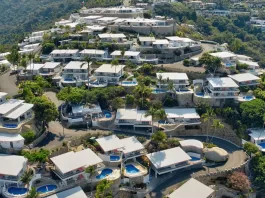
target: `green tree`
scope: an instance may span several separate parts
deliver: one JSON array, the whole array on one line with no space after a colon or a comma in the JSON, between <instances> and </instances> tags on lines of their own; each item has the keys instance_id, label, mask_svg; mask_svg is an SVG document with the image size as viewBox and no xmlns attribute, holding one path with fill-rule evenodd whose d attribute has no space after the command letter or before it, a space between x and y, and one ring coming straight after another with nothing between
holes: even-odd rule
<instances>
[{"instance_id":1,"label":"green tree","mask_svg":"<svg viewBox=\"0 0 265 198\"><path fill-rule=\"evenodd\" d=\"M115 110L116 110L120 108L124 107L125 102L124 101L122 98L118 97L114 99L113 99L111 103L111 105L114 111Z\"/></svg>"},{"instance_id":2,"label":"green tree","mask_svg":"<svg viewBox=\"0 0 265 198\"><path fill-rule=\"evenodd\" d=\"M108 180L104 179L105 180L100 181L97 186L96 189L96 198L111 198L113 197L111 188L112 184L112 182Z\"/></svg>"},{"instance_id":3,"label":"green tree","mask_svg":"<svg viewBox=\"0 0 265 198\"><path fill-rule=\"evenodd\" d=\"M125 101L126 99L126 104L129 105L133 105L135 101L135 99L133 95L129 94L128 95L127 93L126 97Z\"/></svg>"},{"instance_id":4,"label":"green tree","mask_svg":"<svg viewBox=\"0 0 265 198\"><path fill-rule=\"evenodd\" d=\"M54 43L44 43L42 46L42 53L45 54L50 54L56 47Z\"/></svg>"},{"instance_id":5,"label":"green tree","mask_svg":"<svg viewBox=\"0 0 265 198\"><path fill-rule=\"evenodd\" d=\"M156 131L153 135L152 133L151 139L152 141L157 143L161 142L165 142L167 139L167 135L162 131Z\"/></svg>"},{"instance_id":6,"label":"green tree","mask_svg":"<svg viewBox=\"0 0 265 198\"><path fill-rule=\"evenodd\" d=\"M29 185L30 182L33 176L33 171L30 169L28 169L28 170L24 172L20 179L20 181L27 185Z\"/></svg>"},{"instance_id":7,"label":"green tree","mask_svg":"<svg viewBox=\"0 0 265 198\"><path fill-rule=\"evenodd\" d=\"M34 131L30 130L21 134L24 139L25 139L25 143L28 144L32 142L35 138L35 135Z\"/></svg>"},{"instance_id":8,"label":"green tree","mask_svg":"<svg viewBox=\"0 0 265 198\"><path fill-rule=\"evenodd\" d=\"M95 176L96 171L94 166L88 166L85 170L86 173L89 174L89 178L91 181L94 174ZM91 189L90 190L92 194L92 184L91 186Z\"/></svg>"},{"instance_id":9,"label":"green tree","mask_svg":"<svg viewBox=\"0 0 265 198\"><path fill-rule=\"evenodd\" d=\"M92 62L90 61L92 61L90 57L86 56L85 56L84 60L86 61L88 65L87 72L87 76L88 84L87 82L88 89L89 91L89 87L90 75L90 66Z\"/></svg>"},{"instance_id":10,"label":"green tree","mask_svg":"<svg viewBox=\"0 0 265 198\"><path fill-rule=\"evenodd\" d=\"M172 97L175 93L176 92L175 87L173 81L169 80L171 81L168 82L167 89L170 93L170 94Z\"/></svg>"},{"instance_id":11,"label":"green tree","mask_svg":"<svg viewBox=\"0 0 265 198\"><path fill-rule=\"evenodd\" d=\"M202 118L204 122L207 122L206 135L207 133L206 143L208 143L209 127L210 123L215 116L215 113L213 109L212 108L208 108L206 112L207 113L202 114L201 118Z\"/></svg>"},{"instance_id":12,"label":"green tree","mask_svg":"<svg viewBox=\"0 0 265 198\"><path fill-rule=\"evenodd\" d=\"M222 124L220 120L216 119L215 120L214 118L213 123L211 127L215 130L214 131L213 137L214 136L214 135L218 129L223 129L224 128L224 124ZM212 141L213 138L210 140Z\"/></svg>"},{"instance_id":13,"label":"green tree","mask_svg":"<svg viewBox=\"0 0 265 198\"><path fill-rule=\"evenodd\" d=\"M243 147L244 149L249 155L258 153L259 152L259 148L253 143L249 142L245 142L247 143L244 143Z\"/></svg>"},{"instance_id":14,"label":"green tree","mask_svg":"<svg viewBox=\"0 0 265 198\"><path fill-rule=\"evenodd\" d=\"M39 194L40 196L39 191L38 193L35 187L32 187L27 196L25 197L28 198L39 198Z\"/></svg>"},{"instance_id":15,"label":"green tree","mask_svg":"<svg viewBox=\"0 0 265 198\"><path fill-rule=\"evenodd\" d=\"M42 163L47 161L50 154L49 150L47 150L42 148L39 150L34 150L30 151L26 150L22 150L21 154L31 162L38 162Z\"/></svg>"},{"instance_id":16,"label":"green tree","mask_svg":"<svg viewBox=\"0 0 265 198\"><path fill-rule=\"evenodd\" d=\"M150 88L141 83L140 83L134 88L133 93L136 99L140 99L141 100L141 104L140 107L142 108L146 107L144 105L144 99L150 96L152 91L151 90Z\"/></svg>"},{"instance_id":17,"label":"green tree","mask_svg":"<svg viewBox=\"0 0 265 198\"><path fill-rule=\"evenodd\" d=\"M13 47L9 55L7 55L7 60L13 65L17 65L19 64L20 56L19 52L18 51L17 47Z\"/></svg>"},{"instance_id":18,"label":"green tree","mask_svg":"<svg viewBox=\"0 0 265 198\"><path fill-rule=\"evenodd\" d=\"M215 73L218 69L222 67L221 60L220 58L212 56L208 53L204 53L200 58L199 60L200 64L204 64L206 65L206 69L211 72L213 72L213 75L215 75Z\"/></svg>"}]
</instances>

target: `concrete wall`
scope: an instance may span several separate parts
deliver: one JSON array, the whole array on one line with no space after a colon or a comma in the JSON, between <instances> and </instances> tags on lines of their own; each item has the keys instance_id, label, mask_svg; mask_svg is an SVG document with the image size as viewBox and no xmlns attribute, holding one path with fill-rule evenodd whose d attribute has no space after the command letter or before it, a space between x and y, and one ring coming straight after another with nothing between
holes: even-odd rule
<instances>
[{"instance_id":1,"label":"concrete wall","mask_svg":"<svg viewBox=\"0 0 265 198\"><path fill-rule=\"evenodd\" d=\"M178 93L177 92L176 97L178 101L179 106L181 106L185 107L187 103L192 104L193 100L192 101L193 95L193 93Z\"/></svg>"}]
</instances>

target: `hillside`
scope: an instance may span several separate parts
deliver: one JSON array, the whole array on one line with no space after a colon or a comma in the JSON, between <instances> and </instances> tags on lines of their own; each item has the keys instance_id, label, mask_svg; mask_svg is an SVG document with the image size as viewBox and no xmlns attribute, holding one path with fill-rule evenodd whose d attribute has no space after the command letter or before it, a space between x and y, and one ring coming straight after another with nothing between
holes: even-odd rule
<instances>
[{"instance_id":1,"label":"hillside","mask_svg":"<svg viewBox=\"0 0 265 198\"><path fill-rule=\"evenodd\" d=\"M13 43L23 38L23 34L26 34L34 30L40 30L47 27L51 26L54 21L64 16L69 15L73 11L81 8L83 0L18 0L5 0L1 1L0 12L0 44L4 44Z\"/></svg>"}]
</instances>

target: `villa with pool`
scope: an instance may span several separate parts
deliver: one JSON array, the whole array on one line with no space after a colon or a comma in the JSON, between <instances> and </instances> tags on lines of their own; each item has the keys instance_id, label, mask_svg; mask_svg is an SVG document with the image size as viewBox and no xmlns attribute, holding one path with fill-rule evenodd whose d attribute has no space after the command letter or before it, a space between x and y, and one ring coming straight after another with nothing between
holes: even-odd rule
<instances>
[{"instance_id":1,"label":"villa with pool","mask_svg":"<svg viewBox=\"0 0 265 198\"><path fill-rule=\"evenodd\" d=\"M85 172L85 169L90 166L94 166L95 170L98 171L104 168L103 160L95 154L92 150L88 149L86 149L81 151L75 152L72 151L55 157L50 158L51 161L54 165L53 171L58 177L62 182L62 184L66 185L87 179L87 176Z\"/></svg>"},{"instance_id":2,"label":"villa with pool","mask_svg":"<svg viewBox=\"0 0 265 198\"><path fill-rule=\"evenodd\" d=\"M251 142L257 145L259 149L263 152L265 152L265 130L262 128L252 128L247 130L250 137Z\"/></svg>"},{"instance_id":3,"label":"villa with pool","mask_svg":"<svg viewBox=\"0 0 265 198\"><path fill-rule=\"evenodd\" d=\"M146 155L149 160L150 160L152 169L155 173L155 177L158 177L158 175L162 175L166 173L170 173L177 170L185 170L190 169L196 167L201 167L202 165L203 160L199 159L199 158L195 160L179 147L174 147L176 148L173 148L148 154Z\"/></svg>"}]
</instances>

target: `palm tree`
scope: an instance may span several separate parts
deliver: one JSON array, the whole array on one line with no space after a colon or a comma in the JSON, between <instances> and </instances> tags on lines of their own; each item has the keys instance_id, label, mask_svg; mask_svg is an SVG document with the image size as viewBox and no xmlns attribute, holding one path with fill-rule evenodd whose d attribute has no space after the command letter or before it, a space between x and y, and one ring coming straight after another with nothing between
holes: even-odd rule
<instances>
[{"instance_id":1,"label":"palm tree","mask_svg":"<svg viewBox=\"0 0 265 198\"><path fill-rule=\"evenodd\" d=\"M33 172L30 168L29 170L25 171L23 175L21 176L20 181L27 185L29 184L33 176Z\"/></svg>"},{"instance_id":2,"label":"palm tree","mask_svg":"<svg viewBox=\"0 0 265 198\"><path fill-rule=\"evenodd\" d=\"M108 196L112 194L111 189L112 182L108 180L104 179L105 180L100 181L97 186L96 191L96 198L102 198L109 197L111 196Z\"/></svg>"},{"instance_id":3,"label":"palm tree","mask_svg":"<svg viewBox=\"0 0 265 198\"><path fill-rule=\"evenodd\" d=\"M155 116L158 120L166 120L167 119L167 115L164 109L160 108L162 109L158 109ZM158 129L159 127L159 122L158 124Z\"/></svg>"},{"instance_id":4,"label":"palm tree","mask_svg":"<svg viewBox=\"0 0 265 198\"><path fill-rule=\"evenodd\" d=\"M85 169L85 173L88 173L89 174L89 178L91 182L92 180L92 176L95 174L96 170L95 172L95 167L94 166L90 166ZM92 183L91 185L91 194L92 192Z\"/></svg>"},{"instance_id":5,"label":"palm tree","mask_svg":"<svg viewBox=\"0 0 265 198\"><path fill-rule=\"evenodd\" d=\"M89 90L89 86L90 74L90 70L91 58L87 56L85 56L84 60L86 61L88 65L87 70L88 75L87 73L88 86L88 90Z\"/></svg>"},{"instance_id":6,"label":"palm tree","mask_svg":"<svg viewBox=\"0 0 265 198\"><path fill-rule=\"evenodd\" d=\"M202 114L202 116L201 116L204 122L207 122L207 127L206 131L207 135L206 140L206 144L208 141L208 133L210 122L215 116L214 110L212 108L208 108L206 112L207 113Z\"/></svg>"},{"instance_id":7,"label":"palm tree","mask_svg":"<svg viewBox=\"0 0 265 198\"><path fill-rule=\"evenodd\" d=\"M152 107L145 113L145 117L149 116L153 117L151 118L152 120L151 119L152 124L151 122L152 128L152 134L154 131L154 125L153 124L155 116L157 112L157 109L156 109Z\"/></svg>"},{"instance_id":8,"label":"palm tree","mask_svg":"<svg viewBox=\"0 0 265 198\"><path fill-rule=\"evenodd\" d=\"M159 88L161 88L161 85L163 81L163 79L162 75L159 75L158 78L159 84Z\"/></svg>"},{"instance_id":9,"label":"palm tree","mask_svg":"<svg viewBox=\"0 0 265 198\"><path fill-rule=\"evenodd\" d=\"M134 91L134 93L140 97L141 98L142 108L144 107L144 97L149 96L151 93L151 89L143 84L141 81L135 88Z\"/></svg>"},{"instance_id":10,"label":"palm tree","mask_svg":"<svg viewBox=\"0 0 265 198\"><path fill-rule=\"evenodd\" d=\"M116 73L116 69L119 64L119 63L118 59L115 59L111 61L111 66L113 67L114 65L115 69L115 75Z\"/></svg>"},{"instance_id":11,"label":"palm tree","mask_svg":"<svg viewBox=\"0 0 265 198\"><path fill-rule=\"evenodd\" d=\"M34 53L30 53L28 56L30 62L30 66L31 74L33 72L34 66L34 62L35 54ZM33 68L33 69L32 70L32 68Z\"/></svg>"},{"instance_id":12,"label":"palm tree","mask_svg":"<svg viewBox=\"0 0 265 198\"><path fill-rule=\"evenodd\" d=\"M213 122L212 126L210 127L214 128L214 135L216 131L218 129L223 129L224 128L224 124L222 124L220 120L216 119L214 119ZM212 138L211 141L213 138L212 136Z\"/></svg>"},{"instance_id":13,"label":"palm tree","mask_svg":"<svg viewBox=\"0 0 265 198\"><path fill-rule=\"evenodd\" d=\"M32 187L27 196L25 197L28 198L38 198L39 197L39 193L37 191L35 187Z\"/></svg>"},{"instance_id":14,"label":"palm tree","mask_svg":"<svg viewBox=\"0 0 265 198\"><path fill-rule=\"evenodd\" d=\"M173 81L170 80L168 83L167 88L168 91L170 92L171 96L175 93L176 90L175 89Z\"/></svg>"}]
</instances>

